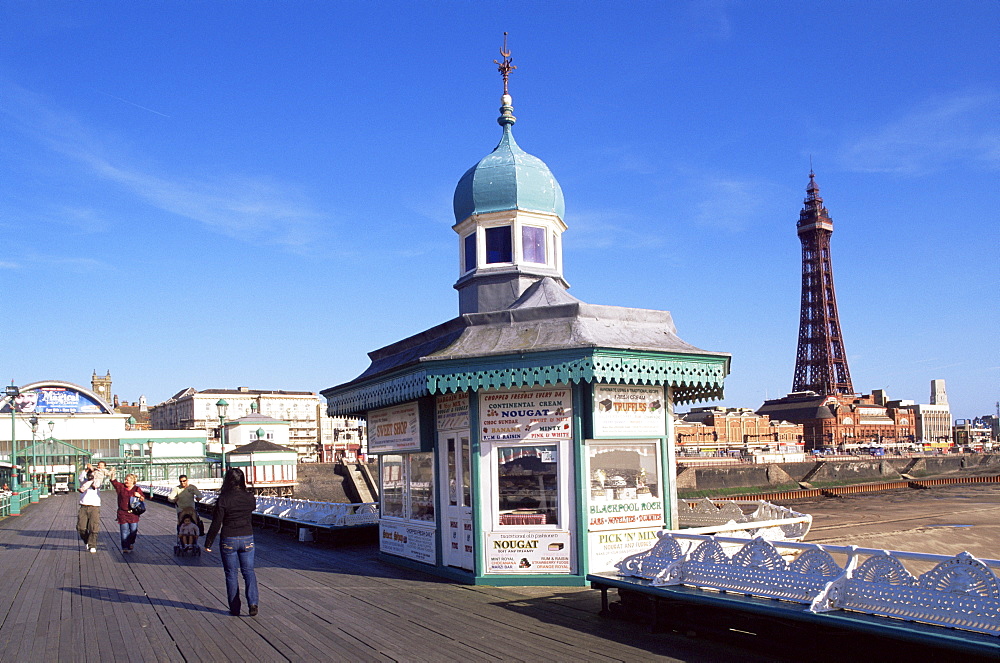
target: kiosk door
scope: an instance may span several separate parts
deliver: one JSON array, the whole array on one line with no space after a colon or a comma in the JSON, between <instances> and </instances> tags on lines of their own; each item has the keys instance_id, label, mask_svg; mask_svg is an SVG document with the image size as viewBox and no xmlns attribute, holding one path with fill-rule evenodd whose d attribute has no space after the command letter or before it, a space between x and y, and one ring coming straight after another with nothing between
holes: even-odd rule
<instances>
[{"instance_id":1,"label":"kiosk door","mask_svg":"<svg viewBox=\"0 0 1000 663\"><path fill-rule=\"evenodd\" d=\"M474 543L472 515L471 466L471 450L468 431L440 433L440 445L447 452L441 455L445 466L442 470L442 474L446 479L444 489L444 516L446 535L444 546L444 560L447 565L474 571Z\"/></svg>"}]
</instances>

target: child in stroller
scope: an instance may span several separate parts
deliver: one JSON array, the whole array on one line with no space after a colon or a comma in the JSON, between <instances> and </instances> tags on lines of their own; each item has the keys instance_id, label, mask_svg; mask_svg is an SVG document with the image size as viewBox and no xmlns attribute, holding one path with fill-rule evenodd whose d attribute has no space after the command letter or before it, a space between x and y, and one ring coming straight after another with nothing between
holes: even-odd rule
<instances>
[{"instance_id":1,"label":"child in stroller","mask_svg":"<svg viewBox=\"0 0 1000 663\"><path fill-rule=\"evenodd\" d=\"M197 543L199 535L199 529L197 525L190 514L186 513L182 515L181 521L177 527L178 541L174 548L175 556L193 555L198 556L202 552Z\"/></svg>"}]
</instances>

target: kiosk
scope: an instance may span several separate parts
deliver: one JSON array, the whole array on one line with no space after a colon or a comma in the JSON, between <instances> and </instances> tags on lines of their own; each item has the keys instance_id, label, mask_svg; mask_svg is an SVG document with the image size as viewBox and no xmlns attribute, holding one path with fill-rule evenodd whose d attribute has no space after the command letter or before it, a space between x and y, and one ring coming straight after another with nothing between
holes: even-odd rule
<instances>
[{"instance_id":1,"label":"kiosk","mask_svg":"<svg viewBox=\"0 0 1000 663\"><path fill-rule=\"evenodd\" d=\"M721 398L730 355L701 350L679 339L669 312L586 304L568 293L562 271L563 193L545 163L521 150L512 137L513 109L507 86L509 58L505 53L500 145L461 177L454 198L460 264L458 317L369 354L372 365L356 379L323 391L330 415L366 417L370 453L380 456L380 550L385 558L468 583L502 585L584 585L587 573L608 570L623 557L651 546L658 530L677 526L672 410L675 404Z\"/></svg>"}]
</instances>

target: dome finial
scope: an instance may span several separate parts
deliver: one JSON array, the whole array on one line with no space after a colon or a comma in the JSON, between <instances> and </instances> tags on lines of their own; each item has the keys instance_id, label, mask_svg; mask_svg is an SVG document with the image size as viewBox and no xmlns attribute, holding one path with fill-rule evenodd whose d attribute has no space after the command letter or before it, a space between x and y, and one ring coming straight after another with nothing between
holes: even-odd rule
<instances>
[{"instance_id":1,"label":"dome finial","mask_svg":"<svg viewBox=\"0 0 1000 663\"><path fill-rule=\"evenodd\" d=\"M498 70L501 74L503 79L503 94L501 100L501 115L498 119L498 123L506 128L515 123L516 119L513 115L512 99L509 94L508 89L509 76L511 71L517 68L512 62L511 54L507 46L507 39L508 33L504 31L504 42L503 46L500 50L500 54L503 58L502 62L494 59L494 63L498 65Z\"/></svg>"}]
</instances>

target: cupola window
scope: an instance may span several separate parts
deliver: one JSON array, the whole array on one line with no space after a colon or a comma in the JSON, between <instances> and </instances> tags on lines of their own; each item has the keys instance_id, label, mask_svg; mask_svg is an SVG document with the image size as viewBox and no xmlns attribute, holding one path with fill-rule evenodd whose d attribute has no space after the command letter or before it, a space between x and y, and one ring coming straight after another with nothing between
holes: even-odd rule
<instances>
[{"instance_id":1,"label":"cupola window","mask_svg":"<svg viewBox=\"0 0 1000 663\"><path fill-rule=\"evenodd\" d=\"M477 251L476 234L475 231L464 238L464 271L468 272L473 270L476 268L477 260Z\"/></svg>"},{"instance_id":2,"label":"cupola window","mask_svg":"<svg viewBox=\"0 0 1000 663\"><path fill-rule=\"evenodd\" d=\"M513 262L512 248L512 239L511 226L500 226L485 229L486 252L486 263L509 263Z\"/></svg>"},{"instance_id":3,"label":"cupola window","mask_svg":"<svg viewBox=\"0 0 1000 663\"><path fill-rule=\"evenodd\" d=\"M522 226L522 245L524 260L531 263L545 264L547 262L545 240L546 233L544 228L533 226Z\"/></svg>"}]
</instances>

